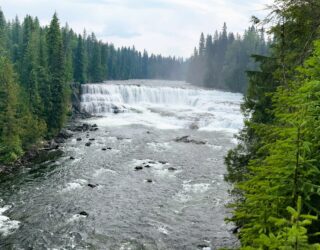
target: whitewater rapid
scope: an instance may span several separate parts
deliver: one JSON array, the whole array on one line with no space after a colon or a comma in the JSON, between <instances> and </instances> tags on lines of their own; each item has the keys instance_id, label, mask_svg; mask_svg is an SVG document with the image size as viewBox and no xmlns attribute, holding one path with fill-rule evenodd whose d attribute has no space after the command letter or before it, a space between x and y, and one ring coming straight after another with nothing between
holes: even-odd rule
<instances>
[{"instance_id":1,"label":"whitewater rapid","mask_svg":"<svg viewBox=\"0 0 320 250\"><path fill-rule=\"evenodd\" d=\"M225 171L224 158L228 151L235 146L233 134L242 127L242 117L240 111L242 96L238 94L197 88L181 82L138 80L132 81L110 82L98 84L86 84L82 86L81 106L83 110L92 114L93 118L76 121L69 126L79 128L68 132L74 135L59 146L64 155L49 161L17 169L13 175L0 177L0 249L84 249L147 250L213 249L234 249L238 247L238 240L232 232L234 225L224 222L229 213L225 206L231 199L229 192L230 186L224 180ZM83 131L83 123L92 124L91 129Z\"/></svg>"},{"instance_id":2,"label":"whitewater rapid","mask_svg":"<svg viewBox=\"0 0 320 250\"><path fill-rule=\"evenodd\" d=\"M240 110L240 105L242 98L242 94L201 89L182 83L163 86L160 81L153 85L141 85L139 81L130 81L126 83L111 82L103 84L86 84L82 86L82 91L81 106L82 110L97 116L104 116L106 119L97 119L99 125L117 126L122 125L141 124L147 126L155 127L159 129L185 129L189 128L207 131L227 131L235 133L243 126L243 119Z\"/></svg>"}]
</instances>

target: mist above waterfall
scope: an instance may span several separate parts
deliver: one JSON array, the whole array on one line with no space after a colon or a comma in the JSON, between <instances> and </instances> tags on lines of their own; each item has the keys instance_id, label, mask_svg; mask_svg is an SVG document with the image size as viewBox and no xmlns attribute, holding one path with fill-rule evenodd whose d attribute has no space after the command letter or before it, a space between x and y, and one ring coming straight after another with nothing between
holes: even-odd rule
<instances>
[{"instance_id":1,"label":"mist above waterfall","mask_svg":"<svg viewBox=\"0 0 320 250\"><path fill-rule=\"evenodd\" d=\"M82 99L81 106L83 110L97 116L102 116L105 118L96 120L100 125L117 126L135 124L140 124L155 127L162 129L180 129L189 128L212 131L226 130L235 132L242 127L242 118L239 107L242 99L242 95L228 92L201 89L182 82L152 81L145 82L138 80L133 80L124 82L107 82L103 84L85 84L82 88Z\"/></svg>"}]
</instances>

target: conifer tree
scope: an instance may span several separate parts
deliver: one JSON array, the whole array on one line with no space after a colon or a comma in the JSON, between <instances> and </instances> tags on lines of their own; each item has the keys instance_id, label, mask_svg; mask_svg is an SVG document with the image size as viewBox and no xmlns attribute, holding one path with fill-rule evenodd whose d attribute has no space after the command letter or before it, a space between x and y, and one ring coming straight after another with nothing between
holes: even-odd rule
<instances>
[{"instance_id":1,"label":"conifer tree","mask_svg":"<svg viewBox=\"0 0 320 250\"><path fill-rule=\"evenodd\" d=\"M66 92L65 73L64 69L65 61L63 50L62 37L58 18L56 12L53 17L47 32L47 39L49 79L50 89L51 93L50 99L51 105L51 109L49 114L47 114L47 120L49 132L52 135L56 134L62 127L64 122L66 118L66 108L67 110L65 99Z\"/></svg>"},{"instance_id":2,"label":"conifer tree","mask_svg":"<svg viewBox=\"0 0 320 250\"><path fill-rule=\"evenodd\" d=\"M22 155L22 144L20 138L20 132L19 121L17 115L18 104L19 88L17 84L12 66L7 58L1 56L0 59L0 162L6 163L10 163L18 159L18 157Z\"/></svg>"}]
</instances>

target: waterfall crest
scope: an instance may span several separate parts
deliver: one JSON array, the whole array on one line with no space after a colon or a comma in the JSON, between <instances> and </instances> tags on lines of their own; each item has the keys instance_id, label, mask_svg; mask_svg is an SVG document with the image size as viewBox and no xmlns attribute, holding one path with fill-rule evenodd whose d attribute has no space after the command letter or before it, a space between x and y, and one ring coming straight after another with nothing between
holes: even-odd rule
<instances>
[{"instance_id":1,"label":"waterfall crest","mask_svg":"<svg viewBox=\"0 0 320 250\"><path fill-rule=\"evenodd\" d=\"M92 114L97 114L110 113L120 109L124 110L128 107L139 105L151 105L177 107L186 107L201 108L205 110L213 106L213 100L216 105L218 101L224 101L219 96L219 91L210 91L199 89L186 88L168 87L156 87L133 85L105 84L86 84L82 86L81 106L82 110Z\"/></svg>"},{"instance_id":2,"label":"waterfall crest","mask_svg":"<svg viewBox=\"0 0 320 250\"><path fill-rule=\"evenodd\" d=\"M189 128L203 130L225 130L236 131L242 127L242 116L240 110L241 94L211 90L207 90L196 88L189 86L184 87L151 85L125 84L105 83L107 84L86 84L82 86L81 105L82 110L93 115L106 117L103 121L107 126L117 126L135 124L139 124L165 129L178 129ZM113 113L125 113L116 117Z\"/></svg>"}]
</instances>

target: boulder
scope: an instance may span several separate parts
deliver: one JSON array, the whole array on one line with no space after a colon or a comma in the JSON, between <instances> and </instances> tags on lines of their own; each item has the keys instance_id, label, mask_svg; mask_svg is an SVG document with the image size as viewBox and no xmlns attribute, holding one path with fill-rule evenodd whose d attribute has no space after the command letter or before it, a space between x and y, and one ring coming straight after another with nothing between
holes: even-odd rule
<instances>
[{"instance_id":1,"label":"boulder","mask_svg":"<svg viewBox=\"0 0 320 250\"><path fill-rule=\"evenodd\" d=\"M171 171L176 171L177 169L173 167L169 167L168 170Z\"/></svg>"},{"instance_id":2,"label":"boulder","mask_svg":"<svg viewBox=\"0 0 320 250\"><path fill-rule=\"evenodd\" d=\"M183 137L179 137L175 139L175 142L190 143L201 145L203 145L207 143L204 141L196 140L192 139L188 136L181 136Z\"/></svg>"},{"instance_id":3,"label":"boulder","mask_svg":"<svg viewBox=\"0 0 320 250\"><path fill-rule=\"evenodd\" d=\"M66 140L64 138L60 137L57 137L53 140L57 143L60 144L65 143Z\"/></svg>"},{"instance_id":4,"label":"boulder","mask_svg":"<svg viewBox=\"0 0 320 250\"><path fill-rule=\"evenodd\" d=\"M91 188L95 188L99 185L97 184L90 184L90 182L87 186Z\"/></svg>"},{"instance_id":5,"label":"boulder","mask_svg":"<svg viewBox=\"0 0 320 250\"><path fill-rule=\"evenodd\" d=\"M56 137L57 138L69 139L70 138L74 135L65 129L62 129Z\"/></svg>"},{"instance_id":6,"label":"boulder","mask_svg":"<svg viewBox=\"0 0 320 250\"><path fill-rule=\"evenodd\" d=\"M158 161L159 163L164 165L168 163L169 162L163 161Z\"/></svg>"},{"instance_id":7,"label":"boulder","mask_svg":"<svg viewBox=\"0 0 320 250\"><path fill-rule=\"evenodd\" d=\"M88 217L89 215L87 212L83 211L82 211L78 214L80 215Z\"/></svg>"},{"instance_id":8,"label":"boulder","mask_svg":"<svg viewBox=\"0 0 320 250\"><path fill-rule=\"evenodd\" d=\"M141 166L136 166L135 169L136 171L143 170L143 167Z\"/></svg>"},{"instance_id":9,"label":"boulder","mask_svg":"<svg viewBox=\"0 0 320 250\"><path fill-rule=\"evenodd\" d=\"M88 142L84 145L88 147L91 146L92 143L90 142Z\"/></svg>"},{"instance_id":10,"label":"boulder","mask_svg":"<svg viewBox=\"0 0 320 250\"><path fill-rule=\"evenodd\" d=\"M198 244L197 246L199 249L208 248L209 248L209 245L204 243L200 243L202 244Z\"/></svg>"}]
</instances>

